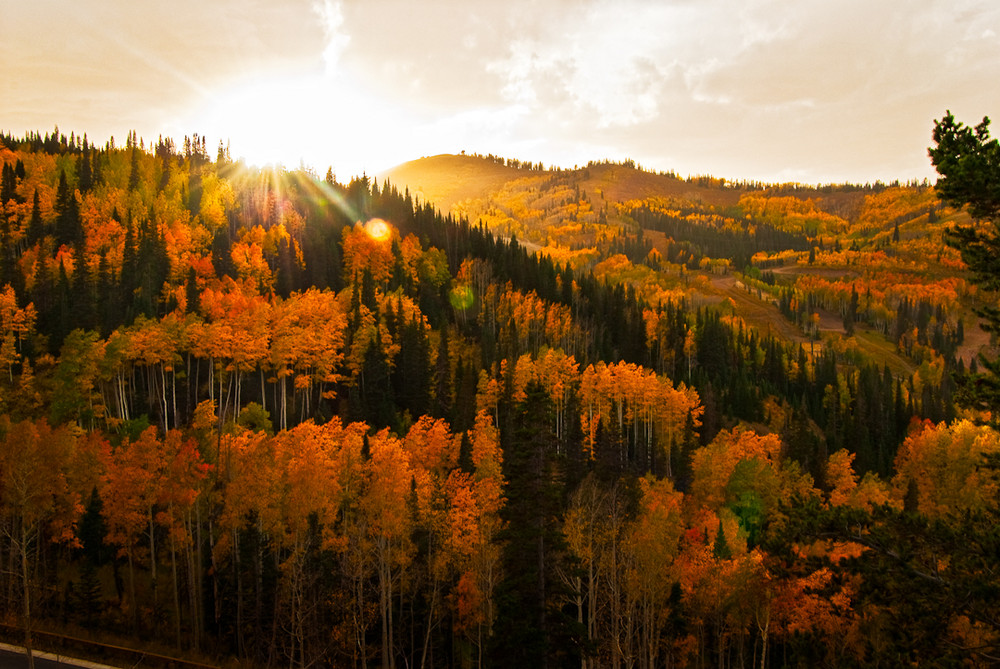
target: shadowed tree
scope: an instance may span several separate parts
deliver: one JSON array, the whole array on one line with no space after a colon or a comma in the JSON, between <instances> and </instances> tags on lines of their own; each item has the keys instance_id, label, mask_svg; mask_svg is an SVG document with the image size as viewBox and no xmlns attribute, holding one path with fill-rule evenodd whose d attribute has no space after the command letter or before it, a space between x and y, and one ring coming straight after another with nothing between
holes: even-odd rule
<instances>
[{"instance_id":1,"label":"shadowed tree","mask_svg":"<svg viewBox=\"0 0 1000 669\"><path fill-rule=\"evenodd\" d=\"M966 207L974 220L971 225L955 226L947 232L946 242L958 249L972 273L971 280L984 290L995 295L1000 291L1000 142L990 137L988 116L973 128L956 121L950 111L939 121L935 121L933 140L936 146L929 148L930 160L940 175L935 187L942 200L951 206ZM961 404L992 412L992 422L995 426L1000 424L1000 360L980 356L980 372L964 378L956 398ZM1000 334L1000 308L994 306L997 300L983 299L983 306L976 308L976 312L983 320L982 328L993 334Z\"/></svg>"}]
</instances>

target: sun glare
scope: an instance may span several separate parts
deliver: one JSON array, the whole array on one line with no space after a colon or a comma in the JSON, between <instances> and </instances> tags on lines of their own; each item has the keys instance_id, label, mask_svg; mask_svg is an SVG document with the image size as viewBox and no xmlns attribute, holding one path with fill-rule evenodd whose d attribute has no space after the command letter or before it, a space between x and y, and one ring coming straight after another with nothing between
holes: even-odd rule
<instances>
[{"instance_id":1,"label":"sun glare","mask_svg":"<svg viewBox=\"0 0 1000 669\"><path fill-rule=\"evenodd\" d=\"M397 108L383 103L360 83L348 76L330 76L309 73L282 77L265 76L239 82L212 95L176 129L182 135L195 131L215 141L219 138L229 143L232 157L260 167L270 164L295 169L302 163L321 174L331 165L340 180L392 166L420 154L412 142L420 133L412 132L412 120L402 116Z\"/></svg>"},{"instance_id":2,"label":"sun glare","mask_svg":"<svg viewBox=\"0 0 1000 669\"><path fill-rule=\"evenodd\" d=\"M511 119L486 112L461 113L442 120L430 117L405 105L387 101L383 94L349 71L331 74L311 72L260 75L245 78L214 90L186 115L164 129L176 138L195 132L210 139L212 146L208 148L213 156L219 139L228 144L233 159L242 159L249 165L260 167L270 165L296 169L302 163L321 175L331 166L338 181L346 183L354 176L370 175L423 155L432 155L436 152L456 152L477 137L503 135L502 130Z\"/></svg>"},{"instance_id":3,"label":"sun glare","mask_svg":"<svg viewBox=\"0 0 1000 669\"><path fill-rule=\"evenodd\" d=\"M228 139L233 157L243 159L249 164L258 166L283 164L292 167L297 164L287 165L291 161L297 161L292 150L303 125L296 119L306 90L300 81L263 79L246 83L220 93L194 121L202 133L211 134Z\"/></svg>"}]
</instances>

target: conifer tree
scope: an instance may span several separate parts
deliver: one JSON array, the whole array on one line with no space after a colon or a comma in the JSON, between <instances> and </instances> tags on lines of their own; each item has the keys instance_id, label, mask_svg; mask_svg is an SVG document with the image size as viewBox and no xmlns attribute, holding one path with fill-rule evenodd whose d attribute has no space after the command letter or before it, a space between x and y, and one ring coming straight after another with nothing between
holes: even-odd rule
<instances>
[{"instance_id":1,"label":"conifer tree","mask_svg":"<svg viewBox=\"0 0 1000 669\"><path fill-rule=\"evenodd\" d=\"M15 197L16 179L13 169L9 163L4 163L0 175L0 204L4 204Z\"/></svg>"},{"instance_id":2,"label":"conifer tree","mask_svg":"<svg viewBox=\"0 0 1000 669\"><path fill-rule=\"evenodd\" d=\"M972 273L972 281L994 296L1000 292L1000 141L990 137L988 116L973 128L956 121L949 110L940 121L935 121L933 133L934 147L929 148L929 156L939 175L935 188L942 200L953 206L966 207L975 221L972 225L954 227L948 231L946 241L961 252L962 257ZM1000 359L980 358L980 372L963 379L957 399L962 404L991 412L991 423L1000 427ZM1000 312L995 299L985 301L975 311L984 321L983 328L992 334L1000 334Z\"/></svg>"},{"instance_id":3,"label":"conifer tree","mask_svg":"<svg viewBox=\"0 0 1000 669\"><path fill-rule=\"evenodd\" d=\"M84 148L78 160L78 170L79 188L82 193L89 192L93 187L93 174L91 164L91 152L87 144L85 138L84 143Z\"/></svg>"},{"instance_id":4,"label":"conifer tree","mask_svg":"<svg viewBox=\"0 0 1000 669\"><path fill-rule=\"evenodd\" d=\"M451 378L449 345L447 327L442 327L440 334L434 373L435 402L433 415L438 418L444 418L449 415L452 404L450 395L451 389Z\"/></svg>"},{"instance_id":5,"label":"conifer tree","mask_svg":"<svg viewBox=\"0 0 1000 669\"><path fill-rule=\"evenodd\" d=\"M506 576L497 593L498 609L494 640L494 655L501 663L509 666L538 667L562 665L568 660L560 655L574 652L578 640L570 638L575 631L559 606L560 581L557 575L558 560L564 548L565 540L560 529L559 518L562 473L555 456L551 401L541 384L533 382L527 386L525 399L513 409L520 418L504 450L503 470L507 485L505 490L507 503L502 512L505 522L503 563Z\"/></svg>"},{"instance_id":6,"label":"conifer tree","mask_svg":"<svg viewBox=\"0 0 1000 669\"><path fill-rule=\"evenodd\" d=\"M66 178L65 171L61 171L57 192L56 205L56 225L55 230L56 244L71 246L83 242L83 230L79 215L78 205L74 192L69 186Z\"/></svg>"},{"instance_id":7,"label":"conifer tree","mask_svg":"<svg viewBox=\"0 0 1000 669\"><path fill-rule=\"evenodd\" d=\"M32 246L42 238L44 234L40 205L40 197L36 188L33 197L33 202L31 216L26 234L28 246Z\"/></svg>"}]
</instances>

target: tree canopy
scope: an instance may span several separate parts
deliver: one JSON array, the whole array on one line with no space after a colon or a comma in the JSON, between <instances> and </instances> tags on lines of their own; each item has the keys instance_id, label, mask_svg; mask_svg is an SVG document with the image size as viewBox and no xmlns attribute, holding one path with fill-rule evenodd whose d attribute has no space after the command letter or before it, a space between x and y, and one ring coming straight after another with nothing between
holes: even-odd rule
<instances>
[{"instance_id":1,"label":"tree canopy","mask_svg":"<svg viewBox=\"0 0 1000 669\"><path fill-rule=\"evenodd\" d=\"M943 201L958 208L966 207L973 220L972 224L953 227L946 236L947 243L958 249L972 273L972 281L995 296L1000 290L1000 142L990 137L988 116L973 128L956 121L949 110L941 120L935 122L933 137L936 146L929 149L930 159L940 175L935 188ZM966 377L958 397L959 403L991 413L991 420L996 426L1000 414L1000 361L981 356L982 371ZM976 312L983 320L981 327L989 332L1000 335L1000 312L993 299L976 308Z\"/></svg>"}]
</instances>

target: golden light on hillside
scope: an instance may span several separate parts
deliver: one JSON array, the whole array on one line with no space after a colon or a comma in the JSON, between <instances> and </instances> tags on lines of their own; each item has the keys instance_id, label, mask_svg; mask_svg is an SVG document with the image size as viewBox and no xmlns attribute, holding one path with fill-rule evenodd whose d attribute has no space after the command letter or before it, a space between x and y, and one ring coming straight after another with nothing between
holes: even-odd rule
<instances>
[{"instance_id":1,"label":"golden light on hillside","mask_svg":"<svg viewBox=\"0 0 1000 669\"><path fill-rule=\"evenodd\" d=\"M364 230L373 240L381 242L386 241L392 236L392 226L380 218L373 218L364 224Z\"/></svg>"}]
</instances>

